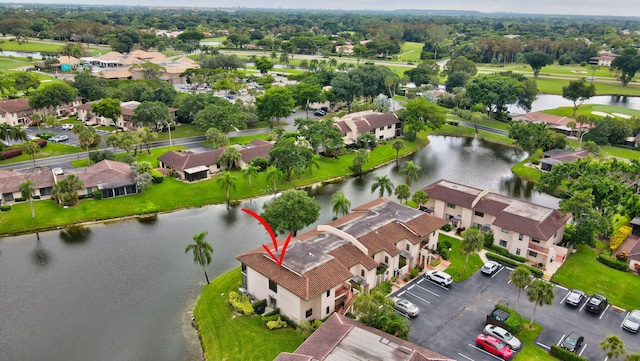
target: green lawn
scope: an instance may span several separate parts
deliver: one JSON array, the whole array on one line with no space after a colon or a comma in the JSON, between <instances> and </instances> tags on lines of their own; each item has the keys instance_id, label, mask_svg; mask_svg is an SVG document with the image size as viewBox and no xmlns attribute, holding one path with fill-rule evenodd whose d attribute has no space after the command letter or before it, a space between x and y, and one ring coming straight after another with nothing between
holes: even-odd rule
<instances>
[{"instance_id":1,"label":"green lawn","mask_svg":"<svg viewBox=\"0 0 640 361\"><path fill-rule=\"evenodd\" d=\"M37 164L37 159L63 155L83 152L83 150L77 147L61 144L50 142L48 142L46 146L36 155L36 166ZM0 160L0 164L8 164L18 162L31 160L27 155L24 154L13 158L2 160Z\"/></svg>"},{"instance_id":2,"label":"green lawn","mask_svg":"<svg viewBox=\"0 0 640 361\"><path fill-rule=\"evenodd\" d=\"M22 58L18 58L0 57L0 69L11 69L28 66L33 66L33 63L28 61L27 60Z\"/></svg>"},{"instance_id":3,"label":"green lawn","mask_svg":"<svg viewBox=\"0 0 640 361\"><path fill-rule=\"evenodd\" d=\"M424 46L424 43L410 42L405 42L402 46L401 53L400 51L399 59L404 62L409 62L407 61L416 62L420 62L420 55Z\"/></svg>"},{"instance_id":4,"label":"green lawn","mask_svg":"<svg viewBox=\"0 0 640 361\"><path fill-rule=\"evenodd\" d=\"M593 82L596 87L596 94L610 94L633 95L640 95L640 84L634 82L625 87L621 86L619 82L613 83L605 83L597 80ZM576 80L568 78L566 79L548 78L538 78L536 81L538 89L540 93L558 94L562 94L562 87L568 85L571 80Z\"/></svg>"},{"instance_id":5,"label":"green lawn","mask_svg":"<svg viewBox=\"0 0 640 361\"><path fill-rule=\"evenodd\" d=\"M542 361L556 361L557 359L548 354L548 352L535 345L535 340L543 328L541 325L534 323L533 327L531 330L527 321L520 333L516 336L523 342L523 347L517 354L513 361L527 361L531 360Z\"/></svg>"},{"instance_id":6,"label":"green lawn","mask_svg":"<svg viewBox=\"0 0 640 361\"><path fill-rule=\"evenodd\" d=\"M539 182L542 172L536 168L534 168L524 165L529 161L529 157L511 167L512 173L520 178L535 182Z\"/></svg>"},{"instance_id":7,"label":"green lawn","mask_svg":"<svg viewBox=\"0 0 640 361\"><path fill-rule=\"evenodd\" d=\"M589 294L597 293L606 296L613 305L628 309L640 309L640 300L637 296L637 290L640 289L640 277L631 273L619 271L602 264L596 261L597 254L595 250L585 245L577 245L577 253L571 254L553 278L553 281L569 288L577 288Z\"/></svg>"},{"instance_id":8,"label":"green lawn","mask_svg":"<svg viewBox=\"0 0 640 361\"><path fill-rule=\"evenodd\" d=\"M640 110L634 109L618 106L598 104L582 104L578 109L575 116L584 115L590 117L602 117L595 115L591 113L595 111L604 112L610 114L615 113L626 114L635 117L640 117ZM553 109L545 110L540 112L561 116L574 117L573 112L573 107L569 106L570 107L561 107Z\"/></svg>"},{"instance_id":9,"label":"green lawn","mask_svg":"<svg viewBox=\"0 0 640 361\"><path fill-rule=\"evenodd\" d=\"M461 241L458 239L445 234L440 234L438 242L448 240L452 245L452 250L449 255L451 264L446 270L446 273L450 274L455 282L460 282L465 280L482 267L483 263L479 256L475 254L470 255L464 274L462 272L466 257L467 256L461 253L460 248Z\"/></svg>"},{"instance_id":10,"label":"green lawn","mask_svg":"<svg viewBox=\"0 0 640 361\"><path fill-rule=\"evenodd\" d=\"M35 41L30 39L28 43L19 43L15 41L5 41L1 46L3 50L7 51L28 52L51 51L57 51L62 48L64 43L60 42L58 44L51 42L43 42Z\"/></svg>"},{"instance_id":11,"label":"green lawn","mask_svg":"<svg viewBox=\"0 0 640 361\"><path fill-rule=\"evenodd\" d=\"M232 291L236 291L242 278L239 267L213 280L209 285L205 286L195 307L194 314L198 324L199 334L204 352L205 359L210 361L219 360L229 361L236 360L272 360L281 352L292 352L305 341L297 331L291 329L269 330L263 325L262 317L257 315L251 316L240 316L233 313L227 301L227 295Z\"/></svg>"},{"instance_id":12,"label":"green lawn","mask_svg":"<svg viewBox=\"0 0 640 361\"><path fill-rule=\"evenodd\" d=\"M226 36L223 36L219 37L212 37L204 38L200 41L203 42L214 42L218 41L219 42L223 42L225 41L227 37Z\"/></svg>"}]
</instances>

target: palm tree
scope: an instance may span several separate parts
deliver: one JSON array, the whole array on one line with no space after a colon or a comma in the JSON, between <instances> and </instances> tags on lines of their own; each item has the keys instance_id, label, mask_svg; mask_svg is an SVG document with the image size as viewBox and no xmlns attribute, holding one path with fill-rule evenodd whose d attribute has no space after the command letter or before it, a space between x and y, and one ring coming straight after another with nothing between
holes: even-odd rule
<instances>
[{"instance_id":1,"label":"palm tree","mask_svg":"<svg viewBox=\"0 0 640 361\"><path fill-rule=\"evenodd\" d=\"M396 152L396 162L398 162L399 156L399 151L403 149L404 147L404 143L402 140L398 139L397 139L392 142L392 147Z\"/></svg>"},{"instance_id":2,"label":"palm tree","mask_svg":"<svg viewBox=\"0 0 640 361\"><path fill-rule=\"evenodd\" d=\"M332 195L331 199L332 209L335 215L338 216L340 213L344 215L348 214L351 203L346 197L343 191L338 191Z\"/></svg>"},{"instance_id":3,"label":"palm tree","mask_svg":"<svg viewBox=\"0 0 640 361\"><path fill-rule=\"evenodd\" d=\"M252 186L252 181L253 177L257 176L260 170L260 168L250 164L242 171L244 179L248 179L249 183L249 187L251 190Z\"/></svg>"},{"instance_id":4,"label":"palm tree","mask_svg":"<svg viewBox=\"0 0 640 361\"><path fill-rule=\"evenodd\" d=\"M399 184L395 189L395 194L398 198L401 203L403 199L407 202L409 198L411 193L410 194L410 189L408 185L406 184Z\"/></svg>"},{"instance_id":5,"label":"palm tree","mask_svg":"<svg viewBox=\"0 0 640 361\"><path fill-rule=\"evenodd\" d=\"M313 174L313 168L320 169L320 165L319 160L320 160L320 156L316 154L313 154L311 158L309 160L307 167L308 170L311 175Z\"/></svg>"},{"instance_id":6,"label":"palm tree","mask_svg":"<svg viewBox=\"0 0 640 361\"><path fill-rule=\"evenodd\" d=\"M272 166L267 169L266 173L266 177L267 181L273 180L273 187L274 193L277 189L277 181L281 176L281 171L277 168L273 166Z\"/></svg>"},{"instance_id":7,"label":"palm tree","mask_svg":"<svg viewBox=\"0 0 640 361\"><path fill-rule=\"evenodd\" d=\"M640 361L640 353L634 353L626 355L624 361Z\"/></svg>"},{"instance_id":8,"label":"palm tree","mask_svg":"<svg viewBox=\"0 0 640 361\"><path fill-rule=\"evenodd\" d=\"M93 146L101 140L100 136L93 127L83 127L78 136L79 143L80 147L86 148L87 153L88 165L91 165L91 161L90 157L89 148Z\"/></svg>"},{"instance_id":9,"label":"palm tree","mask_svg":"<svg viewBox=\"0 0 640 361\"><path fill-rule=\"evenodd\" d=\"M534 279L529 285L527 289L527 296L530 302L534 302L534 307L532 315L530 322L530 327L532 327L534 320L536 310L538 305L541 306L553 304L552 303L555 296L554 287L551 283L546 281L542 279Z\"/></svg>"},{"instance_id":10,"label":"palm tree","mask_svg":"<svg viewBox=\"0 0 640 361\"><path fill-rule=\"evenodd\" d=\"M469 228L461 233L462 237L461 244L461 252L466 255L465 262L462 269L461 274L465 272L466 267L470 255L477 253L483 248L483 239L482 235L477 227Z\"/></svg>"},{"instance_id":11,"label":"palm tree","mask_svg":"<svg viewBox=\"0 0 640 361\"><path fill-rule=\"evenodd\" d=\"M412 198L412 201L416 203L418 209L422 204L423 204L427 202L429 198L425 191L421 190L417 190L414 194Z\"/></svg>"},{"instance_id":12,"label":"palm tree","mask_svg":"<svg viewBox=\"0 0 640 361\"><path fill-rule=\"evenodd\" d=\"M623 341L618 335L613 334L607 336L604 340L599 343L600 349L606 352L606 357L611 360L612 359L617 358L627 353L626 352Z\"/></svg>"},{"instance_id":13,"label":"palm tree","mask_svg":"<svg viewBox=\"0 0 640 361\"><path fill-rule=\"evenodd\" d=\"M228 202L230 195L230 191L232 188L235 192L236 186L236 177L232 176L230 172L228 171L227 171L220 175L217 180L217 183L221 185L223 189L226 193L226 198Z\"/></svg>"},{"instance_id":14,"label":"palm tree","mask_svg":"<svg viewBox=\"0 0 640 361\"><path fill-rule=\"evenodd\" d=\"M226 169L233 169L237 163L242 159L242 156L237 148L230 146L225 149L219 157L218 162L222 165L224 165Z\"/></svg>"},{"instance_id":15,"label":"palm tree","mask_svg":"<svg viewBox=\"0 0 640 361\"><path fill-rule=\"evenodd\" d=\"M61 181L56 183L53 185L52 194L57 203L66 206L72 206L78 203L78 196L77 191L84 188L84 184L80 178L76 174L71 174Z\"/></svg>"},{"instance_id":16,"label":"palm tree","mask_svg":"<svg viewBox=\"0 0 640 361\"><path fill-rule=\"evenodd\" d=\"M386 176L378 176L374 177L374 183L372 184L371 191L372 193L379 189L379 196L380 198L384 197L385 192L390 195L393 193L394 186L390 179Z\"/></svg>"},{"instance_id":17,"label":"palm tree","mask_svg":"<svg viewBox=\"0 0 640 361\"><path fill-rule=\"evenodd\" d=\"M31 141L27 141L22 143L21 147L22 153L28 155L28 156L33 162L33 166L35 169L35 158L36 154L40 152L40 148L35 142Z\"/></svg>"},{"instance_id":18,"label":"palm tree","mask_svg":"<svg viewBox=\"0 0 640 361\"><path fill-rule=\"evenodd\" d=\"M518 288L518 293L516 307L515 309L517 313L519 303L519 299L521 291L525 289L531 282L532 279L530 270L524 265L520 265L515 268L511 273L509 277L510 281Z\"/></svg>"},{"instance_id":19,"label":"palm tree","mask_svg":"<svg viewBox=\"0 0 640 361\"><path fill-rule=\"evenodd\" d=\"M417 165L412 161L408 161L405 168L404 168L400 170L400 174L402 174L406 175L406 183L410 186L412 181L414 180L418 180L418 173L420 172L421 168L421 167Z\"/></svg>"},{"instance_id":20,"label":"palm tree","mask_svg":"<svg viewBox=\"0 0 640 361\"><path fill-rule=\"evenodd\" d=\"M209 284L209 280L206 271L205 267L211 263L212 258L213 248L208 242L204 241L204 238L207 236L208 232L205 231L193 236L194 243L188 245L185 249L185 254L192 250L194 258L194 263L198 264L202 267L208 284Z\"/></svg>"},{"instance_id":21,"label":"palm tree","mask_svg":"<svg viewBox=\"0 0 640 361\"><path fill-rule=\"evenodd\" d=\"M35 192L35 188L34 187L35 183L32 180L28 179L27 180L19 185L19 190L21 193L22 198L24 198L28 199L31 212L32 218L35 218L35 213L32 201L32 198Z\"/></svg>"},{"instance_id":22,"label":"palm tree","mask_svg":"<svg viewBox=\"0 0 640 361\"><path fill-rule=\"evenodd\" d=\"M368 132L366 133L361 134L357 141L360 145L363 148L367 148L371 149L375 147L377 140L374 134Z\"/></svg>"},{"instance_id":23,"label":"palm tree","mask_svg":"<svg viewBox=\"0 0 640 361\"><path fill-rule=\"evenodd\" d=\"M113 153L116 154L116 147L119 145L120 141L120 137L116 134L112 134L114 133L107 135L105 138L105 143L107 146L111 146L113 149Z\"/></svg>"},{"instance_id":24,"label":"palm tree","mask_svg":"<svg viewBox=\"0 0 640 361\"><path fill-rule=\"evenodd\" d=\"M224 133L218 129L212 127L207 130L205 134L206 140L213 143L213 147L214 149L220 147L228 146L229 142L228 138L225 133Z\"/></svg>"}]
</instances>

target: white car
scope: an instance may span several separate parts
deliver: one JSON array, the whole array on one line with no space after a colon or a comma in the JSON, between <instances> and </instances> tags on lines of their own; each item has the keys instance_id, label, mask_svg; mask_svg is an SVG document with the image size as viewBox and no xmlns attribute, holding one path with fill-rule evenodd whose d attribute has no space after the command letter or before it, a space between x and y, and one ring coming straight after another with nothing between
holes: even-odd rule
<instances>
[{"instance_id":1,"label":"white car","mask_svg":"<svg viewBox=\"0 0 640 361\"><path fill-rule=\"evenodd\" d=\"M435 270L431 270L426 272L424 277L426 278L426 279L441 285L442 286L450 286L452 283L452 277L448 274L444 272Z\"/></svg>"},{"instance_id":2,"label":"white car","mask_svg":"<svg viewBox=\"0 0 640 361\"><path fill-rule=\"evenodd\" d=\"M622 328L628 331L635 333L637 333L640 327L640 310L633 310L626 316L622 325Z\"/></svg>"},{"instance_id":3,"label":"white car","mask_svg":"<svg viewBox=\"0 0 640 361\"><path fill-rule=\"evenodd\" d=\"M489 324L484 327L484 333L494 337L501 341L510 347L511 349L516 350L521 347L521 341L509 332L503 328L493 325Z\"/></svg>"},{"instance_id":4,"label":"white car","mask_svg":"<svg viewBox=\"0 0 640 361\"><path fill-rule=\"evenodd\" d=\"M500 264L494 261L488 261L482 266L481 271L482 273L486 274L491 275L498 271L500 267Z\"/></svg>"},{"instance_id":5,"label":"white car","mask_svg":"<svg viewBox=\"0 0 640 361\"><path fill-rule=\"evenodd\" d=\"M61 129L66 130L72 130L74 126L73 124L66 123L61 125Z\"/></svg>"}]
</instances>

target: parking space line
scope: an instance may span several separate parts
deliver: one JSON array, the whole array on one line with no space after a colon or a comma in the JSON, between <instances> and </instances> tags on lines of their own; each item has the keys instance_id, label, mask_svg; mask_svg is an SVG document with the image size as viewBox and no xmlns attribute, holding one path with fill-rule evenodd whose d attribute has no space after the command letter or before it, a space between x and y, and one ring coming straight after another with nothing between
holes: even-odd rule
<instances>
[{"instance_id":1,"label":"parking space line","mask_svg":"<svg viewBox=\"0 0 640 361\"><path fill-rule=\"evenodd\" d=\"M566 291L569 289L567 288L556 284L555 287L559 288Z\"/></svg>"},{"instance_id":2,"label":"parking space line","mask_svg":"<svg viewBox=\"0 0 640 361\"><path fill-rule=\"evenodd\" d=\"M626 316L625 317L622 321L620 325L620 327L622 327L624 323L624 322L630 313L631 312L627 312Z\"/></svg>"},{"instance_id":3,"label":"parking space line","mask_svg":"<svg viewBox=\"0 0 640 361\"><path fill-rule=\"evenodd\" d=\"M564 303L566 299L571 293L572 292L567 292L567 293L562 299L559 303L562 304Z\"/></svg>"},{"instance_id":4,"label":"parking space line","mask_svg":"<svg viewBox=\"0 0 640 361\"><path fill-rule=\"evenodd\" d=\"M563 334L563 335L557 343L556 346L559 346L563 339L565 338L566 334Z\"/></svg>"},{"instance_id":5,"label":"parking space line","mask_svg":"<svg viewBox=\"0 0 640 361\"><path fill-rule=\"evenodd\" d=\"M507 284L510 284L511 283L511 279L510 278L507 282Z\"/></svg>"},{"instance_id":6,"label":"parking space line","mask_svg":"<svg viewBox=\"0 0 640 361\"><path fill-rule=\"evenodd\" d=\"M431 283L436 286L448 291L449 291L449 289L443 286L442 286L434 281L430 280L427 279L427 282Z\"/></svg>"},{"instance_id":7,"label":"parking space line","mask_svg":"<svg viewBox=\"0 0 640 361\"><path fill-rule=\"evenodd\" d=\"M395 312L401 315L401 316L406 318L409 319L409 316L408 315L404 313L394 309L394 313Z\"/></svg>"},{"instance_id":8,"label":"parking space line","mask_svg":"<svg viewBox=\"0 0 640 361\"><path fill-rule=\"evenodd\" d=\"M586 300L580 308L580 311L582 311L586 305L587 304Z\"/></svg>"},{"instance_id":9,"label":"parking space line","mask_svg":"<svg viewBox=\"0 0 640 361\"><path fill-rule=\"evenodd\" d=\"M400 297L407 291L403 291L396 296Z\"/></svg>"},{"instance_id":10,"label":"parking space line","mask_svg":"<svg viewBox=\"0 0 640 361\"><path fill-rule=\"evenodd\" d=\"M582 348L582 349L579 354L579 356L582 356L583 351L586 349L586 346L589 345L585 343Z\"/></svg>"},{"instance_id":11,"label":"parking space line","mask_svg":"<svg viewBox=\"0 0 640 361\"><path fill-rule=\"evenodd\" d=\"M423 298L408 291L406 291L406 293L415 297L427 303L428 304L429 304L431 303L427 300Z\"/></svg>"},{"instance_id":12,"label":"parking space line","mask_svg":"<svg viewBox=\"0 0 640 361\"><path fill-rule=\"evenodd\" d=\"M459 353L458 354L466 359L471 361L475 361L475 360L463 354Z\"/></svg>"},{"instance_id":13,"label":"parking space line","mask_svg":"<svg viewBox=\"0 0 640 361\"><path fill-rule=\"evenodd\" d=\"M606 312L609 308L610 306L610 304L607 305L607 306L600 316L599 319L603 319L602 318Z\"/></svg>"},{"instance_id":14,"label":"parking space line","mask_svg":"<svg viewBox=\"0 0 640 361\"><path fill-rule=\"evenodd\" d=\"M417 287L436 296L439 297L440 297L440 295L421 286L417 285L415 286Z\"/></svg>"},{"instance_id":15,"label":"parking space line","mask_svg":"<svg viewBox=\"0 0 640 361\"><path fill-rule=\"evenodd\" d=\"M515 270L514 269L510 267L504 267L507 269L511 271Z\"/></svg>"},{"instance_id":16,"label":"parking space line","mask_svg":"<svg viewBox=\"0 0 640 361\"><path fill-rule=\"evenodd\" d=\"M470 346L498 360L503 361L502 358L499 357L490 353L482 348L471 344L467 344Z\"/></svg>"},{"instance_id":17,"label":"parking space line","mask_svg":"<svg viewBox=\"0 0 640 361\"><path fill-rule=\"evenodd\" d=\"M543 348L548 349L546 350L550 350L550 347L539 342L536 342L536 344Z\"/></svg>"},{"instance_id":18,"label":"parking space line","mask_svg":"<svg viewBox=\"0 0 640 361\"><path fill-rule=\"evenodd\" d=\"M499 269L495 274L490 277L493 278L499 274L505 267L503 267Z\"/></svg>"}]
</instances>

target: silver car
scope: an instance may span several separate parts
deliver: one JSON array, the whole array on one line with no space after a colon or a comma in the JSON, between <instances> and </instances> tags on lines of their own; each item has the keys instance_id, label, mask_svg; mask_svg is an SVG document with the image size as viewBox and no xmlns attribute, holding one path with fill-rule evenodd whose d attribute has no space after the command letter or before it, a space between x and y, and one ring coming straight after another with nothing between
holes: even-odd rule
<instances>
[{"instance_id":1,"label":"silver car","mask_svg":"<svg viewBox=\"0 0 640 361\"><path fill-rule=\"evenodd\" d=\"M492 275L499 270L500 266L500 264L494 261L488 261L482 266L481 271L481 272L485 274Z\"/></svg>"},{"instance_id":2,"label":"silver car","mask_svg":"<svg viewBox=\"0 0 640 361\"><path fill-rule=\"evenodd\" d=\"M521 341L506 330L498 326L487 324L484 329L484 333L494 337L501 341L507 345L513 350L518 350L521 346Z\"/></svg>"},{"instance_id":3,"label":"silver car","mask_svg":"<svg viewBox=\"0 0 640 361\"><path fill-rule=\"evenodd\" d=\"M633 310L626 316L623 322L622 327L626 330L635 333L637 333L640 327L640 310Z\"/></svg>"},{"instance_id":4,"label":"silver car","mask_svg":"<svg viewBox=\"0 0 640 361\"><path fill-rule=\"evenodd\" d=\"M572 290L570 294L567 297L565 301L566 304L574 306L579 306L582 302L587 297L585 293L579 290Z\"/></svg>"},{"instance_id":5,"label":"silver car","mask_svg":"<svg viewBox=\"0 0 640 361\"><path fill-rule=\"evenodd\" d=\"M394 309L401 313L409 316L410 317L416 317L419 313L419 308L409 301L404 299L396 299L394 303Z\"/></svg>"}]
</instances>

